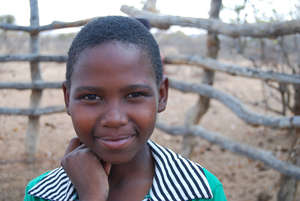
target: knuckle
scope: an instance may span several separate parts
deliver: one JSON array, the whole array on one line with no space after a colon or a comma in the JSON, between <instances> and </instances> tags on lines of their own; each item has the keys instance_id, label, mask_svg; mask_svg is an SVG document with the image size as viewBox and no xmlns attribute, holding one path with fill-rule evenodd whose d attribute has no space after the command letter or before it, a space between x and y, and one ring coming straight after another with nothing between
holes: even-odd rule
<instances>
[{"instance_id":1,"label":"knuckle","mask_svg":"<svg viewBox=\"0 0 300 201\"><path fill-rule=\"evenodd\" d=\"M79 143L80 141L78 137L73 137L70 141L70 143Z\"/></svg>"}]
</instances>

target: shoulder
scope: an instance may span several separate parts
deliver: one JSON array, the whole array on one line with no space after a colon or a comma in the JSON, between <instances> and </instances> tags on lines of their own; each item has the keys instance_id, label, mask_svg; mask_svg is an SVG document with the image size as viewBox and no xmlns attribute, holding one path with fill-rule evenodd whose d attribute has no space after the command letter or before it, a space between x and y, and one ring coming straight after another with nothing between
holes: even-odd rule
<instances>
[{"instance_id":1,"label":"shoulder","mask_svg":"<svg viewBox=\"0 0 300 201\"><path fill-rule=\"evenodd\" d=\"M218 178L206 169L204 168L202 168L207 179L210 187L212 191L213 195L213 201L226 201L226 197L224 192L222 183L220 182Z\"/></svg>"},{"instance_id":2,"label":"shoulder","mask_svg":"<svg viewBox=\"0 0 300 201\"><path fill-rule=\"evenodd\" d=\"M54 201L71 200L75 200L77 199L77 195L74 187L63 168L61 167L45 173L36 178L29 182L28 186L27 184L24 200L25 201L43 201L50 200Z\"/></svg>"},{"instance_id":3,"label":"shoulder","mask_svg":"<svg viewBox=\"0 0 300 201\"><path fill-rule=\"evenodd\" d=\"M43 179L49 174L49 171L33 179L28 183L26 187L24 201L43 201L44 199L37 198L33 196L28 193L30 190L31 189L38 183Z\"/></svg>"},{"instance_id":4,"label":"shoulder","mask_svg":"<svg viewBox=\"0 0 300 201\"><path fill-rule=\"evenodd\" d=\"M198 164L187 159L167 148L161 146L157 144L152 141L147 142L151 148L153 157L155 162L155 177L153 183L152 190L149 194L153 193L152 198L154 197L158 200L186 200L201 201L199 200L225 201L226 199L219 196L219 191L223 192L223 188L221 182L212 174L204 168Z\"/></svg>"}]
</instances>

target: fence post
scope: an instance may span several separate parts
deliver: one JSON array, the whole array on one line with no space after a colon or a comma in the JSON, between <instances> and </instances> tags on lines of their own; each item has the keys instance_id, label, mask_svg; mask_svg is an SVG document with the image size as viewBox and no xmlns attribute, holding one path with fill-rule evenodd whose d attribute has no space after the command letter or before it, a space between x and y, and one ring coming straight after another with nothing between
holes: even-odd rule
<instances>
[{"instance_id":1,"label":"fence post","mask_svg":"<svg viewBox=\"0 0 300 201\"><path fill-rule=\"evenodd\" d=\"M300 183L299 180L297 180L289 176L285 175L281 175L280 182L280 188L277 194L277 201L296 201L297 197L297 191L300 187ZM292 144L289 151L289 157L287 161L298 166L300 166L300 128L294 128L292 133L291 131L292 136L293 134L292 140ZM298 84L294 84L293 87L295 91L294 98L294 102L293 111L294 115L300 115L300 85ZM300 74L299 70L298 72L293 72L299 74ZM299 61L298 65L300 65L300 59Z\"/></svg>"},{"instance_id":2,"label":"fence post","mask_svg":"<svg viewBox=\"0 0 300 201\"><path fill-rule=\"evenodd\" d=\"M203 96L199 96L196 104L189 109L185 117L185 126L190 126L198 124L209 108L210 100L208 97ZM207 51L206 56L212 58L217 58L219 49L219 41L218 37L216 33L208 32L207 37L206 46L207 44ZM187 135L183 137L182 150L182 155L189 158L191 154L196 143L195 137ZM218 19L222 4L222 0L211 0L211 6L209 14L209 19ZM214 79L215 71L206 69L204 71L202 82L204 84L213 85Z\"/></svg>"},{"instance_id":3,"label":"fence post","mask_svg":"<svg viewBox=\"0 0 300 201\"><path fill-rule=\"evenodd\" d=\"M36 146L38 137L39 129L39 116L29 116L28 119L28 126L26 135L25 146L26 151L27 155L27 161L32 162L35 158ZM32 27L38 27L39 25L39 19L38 0L30 0L30 10L31 14L30 19L30 23ZM38 61L31 61L30 64L31 78L32 82L39 81L41 81L41 75L39 63ZM30 50L32 54L39 54L39 33L37 32L32 32L34 33L30 33ZM38 108L41 98L42 94L42 90L40 89L33 89L31 93L30 100L30 108Z\"/></svg>"}]
</instances>

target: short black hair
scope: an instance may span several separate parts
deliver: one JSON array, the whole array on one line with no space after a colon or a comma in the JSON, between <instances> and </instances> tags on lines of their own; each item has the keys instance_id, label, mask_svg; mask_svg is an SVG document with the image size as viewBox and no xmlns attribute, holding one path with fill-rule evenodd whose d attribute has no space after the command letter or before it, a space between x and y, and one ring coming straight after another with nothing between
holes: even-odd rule
<instances>
[{"instance_id":1,"label":"short black hair","mask_svg":"<svg viewBox=\"0 0 300 201\"><path fill-rule=\"evenodd\" d=\"M152 29L151 28L151 25L149 21L147 19L143 18L134 18L143 24L147 29L148 30Z\"/></svg>"},{"instance_id":2,"label":"short black hair","mask_svg":"<svg viewBox=\"0 0 300 201\"><path fill-rule=\"evenodd\" d=\"M112 41L118 41L127 44L131 44L135 45L145 52L149 58L153 68L155 75L156 83L159 84L162 79L162 63L160 55L159 47L157 43L152 35L143 24L136 19L128 17L118 16L108 16L106 17L100 17L93 20L84 26L79 32L74 39L68 52L68 56L66 68L66 77L67 87L69 88L71 84L71 78L73 70L73 67L77 61L81 52L88 48L92 48L98 45L106 43Z\"/></svg>"}]
</instances>

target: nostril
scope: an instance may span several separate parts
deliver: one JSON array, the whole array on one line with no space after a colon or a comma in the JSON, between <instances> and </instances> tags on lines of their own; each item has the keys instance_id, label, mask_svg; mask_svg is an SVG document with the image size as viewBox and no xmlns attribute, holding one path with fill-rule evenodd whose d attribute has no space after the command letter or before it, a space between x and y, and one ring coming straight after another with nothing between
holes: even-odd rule
<instances>
[{"instance_id":1,"label":"nostril","mask_svg":"<svg viewBox=\"0 0 300 201\"><path fill-rule=\"evenodd\" d=\"M101 121L100 121L102 126L104 127L117 128L126 125L128 121L126 114L118 110L111 110L102 116Z\"/></svg>"}]
</instances>

